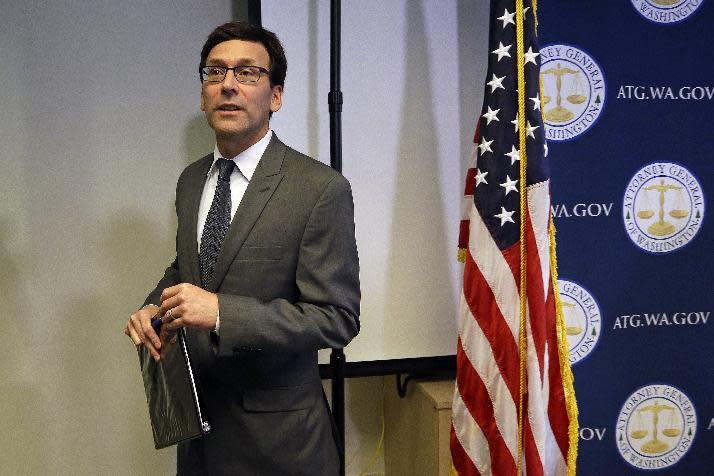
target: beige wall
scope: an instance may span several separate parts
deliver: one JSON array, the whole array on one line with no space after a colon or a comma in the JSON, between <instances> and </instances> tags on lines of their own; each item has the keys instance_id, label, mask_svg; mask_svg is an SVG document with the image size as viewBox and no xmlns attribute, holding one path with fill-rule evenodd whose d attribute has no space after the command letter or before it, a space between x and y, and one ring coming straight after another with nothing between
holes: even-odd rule
<instances>
[{"instance_id":1,"label":"beige wall","mask_svg":"<svg viewBox=\"0 0 714 476\"><path fill-rule=\"evenodd\" d=\"M190 1L48 2L32 1L3 3L0 25L0 275L2 357L0 367L0 474L170 474L174 450L154 451L135 351L122 331L126 320L172 257L173 228L172 199L176 176L184 165L211 146L210 132L199 120L196 74L199 48L210 28L230 17L230 2L212 2L211 10Z\"/></svg>"}]
</instances>

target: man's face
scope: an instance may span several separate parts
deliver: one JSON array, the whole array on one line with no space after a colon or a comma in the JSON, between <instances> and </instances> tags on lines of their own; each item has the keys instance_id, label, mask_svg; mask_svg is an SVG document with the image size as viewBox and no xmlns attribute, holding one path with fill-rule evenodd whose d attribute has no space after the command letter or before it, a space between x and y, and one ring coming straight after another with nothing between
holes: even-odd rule
<instances>
[{"instance_id":1,"label":"man's face","mask_svg":"<svg viewBox=\"0 0 714 476\"><path fill-rule=\"evenodd\" d=\"M223 82L216 83L202 82L201 110L205 112L208 123L214 130L218 140L237 141L250 145L261 139L269 128L269 113L278 111L282 103L282 86L271 86L267 75L262 74L258 82L246 84L237 82L232 71L228 71ZM230 67L250 65L269 69L270 63L269 53L261 43L238 40L230 40L218 44L210 52L206 60L206 66L221 66Z\"/></svg>"}]
</instances>

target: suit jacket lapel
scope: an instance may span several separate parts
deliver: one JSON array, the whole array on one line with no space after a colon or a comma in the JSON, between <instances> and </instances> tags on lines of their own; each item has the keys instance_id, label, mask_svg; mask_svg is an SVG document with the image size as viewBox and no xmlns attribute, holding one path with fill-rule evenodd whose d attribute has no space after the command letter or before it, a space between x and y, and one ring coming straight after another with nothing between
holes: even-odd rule
<instances>
[{"instance_id":1,"label":"suit jacket lapel","mask_svg":"<svg viewBox=\"0 0 714 476\"><path fill-rule=\"evenodd\" d=\"M287 148L274 134L255 171L232 221L220 253L217 260L213 278L206 290L215 292L224 278L231 263L242 246L257 220L282 179L281 168Z\"/></svg>"},{"instance_id":2,"label":"suit jacket lapel","mask_svg":"<svg viewBox=\"0 0 714 476\"><path fill-rule=\"evenodd\" d=\"M201 285L200 263L198 250L197 231L198 214L202 192L207 178L208 171L213 161L213 154L211 153L203 158L193 174L188 175L186 179L187 201L188 206L178 212L185 214L179 222L184 224L185 228L181 230L179 236L187 237L184 243L183 251L188 254L189 259L187 261L189 264L188 275L190 282L197 285Z\"/></svg>"}]
</instances>

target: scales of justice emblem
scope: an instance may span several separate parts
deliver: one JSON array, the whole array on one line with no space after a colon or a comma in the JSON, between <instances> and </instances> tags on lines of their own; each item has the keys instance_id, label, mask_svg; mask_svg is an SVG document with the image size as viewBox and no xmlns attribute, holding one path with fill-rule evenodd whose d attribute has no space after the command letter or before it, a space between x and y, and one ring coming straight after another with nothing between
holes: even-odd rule
<instances>
[{"instance_id":1,"label":"scales of justice emblem","mask_svg":"<svg viewBox=\"0 0 714 476\"><path fill-rule=\"evenodd\" d=\"M651 235L661 237L673 234L677 231L678 227L664 218L668 216L676 220L681 220L689 216L690 212L682 192L684 187L668 182L662 177L658 183L643 187L642 200L640 203L640 207L637 211L637 217L642 221L648 221L655 217L655 210L649 195L654 194L658 197L658 207L656 213L657 219L646 228ZM675 191L674 203L670 202L667 214L665 209L666 203L666 194L671 191Z\"/></svg>"},{"instance_id":2,"label":"scales of justice emblem","mask_svg":"<svg viewBox=\"0 0 714 476\"><path fill-rule=\"evenodd\" d=\"M561 303L563 310L565 320L566 324L566 335L571 336L578 336L583 333L583 329L581 326L580 318L578 315L576 308L576 304L568 302L564 300ZM595 330L593 328L593 333Z\"/></svg>"},{"instance_id":3,"label":"scales of justice emblem","mask_svg":"<svg viewBox=\"0 0 714 476\"><path fill-rule=\"evenodd\" d=\"M633 466L643 469L660 469L672 465L682 458L692 445L696 430L697 420L693 404L683 392L673 386L657 384L640 388L631 395L625 403L618 418L617 431L617 444L620 454Z\"/></svg>"},{"instance_id":4,"label":"scales of justice emblem","mask_svg":"<svg viewBox=\"0 0 714 476\"><path fill-rule=\"evenodd\" d=\"M589 355L594 349L600 337L601 329L600 309L592 295L579 284L562 278L557 280L562 312L565 323L565 331L569 346L570 364L574 365Z\"/></svg>"},{"instance_id":5,"label":"scales of justice emblem","mask_svg":"<svg viewBox=\"0 0 714 476\"><path fill-rule=\"evenodd\" d=\"M660 435L666 440L680 436L682 429L682 424L681 419L676 411L675 407L664 403L660 403L655 399L653 403L642 406L636 410L634 426L629 435L631 439L644 441L640 447L640 451L647 454L658 454L663 453L671 448L672 443L665 441L659 439ZM664 426L660 428L660 413L664 412ZM642 416L647 414L647 418ZM646 420L648 424L644 424Z\"/></svg>"},{"instance_id":6,"label":"scales of justice emblem","mask_svg":"<svg viewBox=\"0 0 714 476\"><path fill-rule=\"evenodd\" d=\"M575 106L583 104L588 98L583 94L584 90L580 71L566 67L562 67L559 61L554 68L550 68L540 71L541 83L545 83L545 75L550 75L555 78L556 92L556 106L549 109L545 108L544 117L547 121L555 123L564 123L570 121L575 117L575 113L563 105L563 81L565 76L567 89L565 98L567 102ZM548 105L552 100L552 96L544 95L542 101L544 105Z\"/></svg>"},{"instance_id":7,"label":"scales of justice emblem","mask_svg":"<svg viewBox=\"0 0 714 476\"><path fill-rule=\"evenodd\" d=\"M628 237L639 247L652 253L663 253L673 251L689 243L696 235L704 218L705 204L702 187L694 174L681 165L669 162L657 162L646 165L636 172L625 189L623 205L623 217Z\"/></svg>"},{"instance_id":8,"label":"scales of justice emblem","mask_svg":"<svg viewBox=\"0 0 714 476\"><path fill-rule=\"evenodd\" d=\"M541 87L540 100L546 132L546 139L554 141L565 141L573 139L589 129L597 120L602 110L605 96L605 82L600 68L593 58L582 50L573 46L561 44L553 44L541 48L542 61L539 74Z\"/></svg>"}]
</instances>

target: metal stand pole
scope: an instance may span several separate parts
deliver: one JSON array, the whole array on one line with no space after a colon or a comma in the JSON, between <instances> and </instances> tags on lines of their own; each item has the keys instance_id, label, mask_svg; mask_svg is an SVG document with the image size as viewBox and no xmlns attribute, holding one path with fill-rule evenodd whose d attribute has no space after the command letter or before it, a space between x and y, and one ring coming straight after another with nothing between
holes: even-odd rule
<instances>
[{"instance_id":1,"label":"metal stand pole","mask_svg":"<svg viewBox=\"0 0 714 476\"><path fill-rule=\"evenodd\" d=\"M332 168L340 172L342 171L342 137L341 116L343 100L342 93L340 89L340 60L341 40L340 21L341 11L340 0L331 0L331 20L330 53L331 57L330 64L330 79L331 89L328 96L328 100L330 116L330 158Z\"/></svg>"},{"instance_id":2,"label":"metal stand pole","mask_svg":"<svg viewBox=\"0 0 714 476\"><path fill-rule=\"evenodd\" d=\"M342 138L341 117L343 98L340 89L340 64L341 34L340 30L341 14L341 5L340 0L331 0L331 18L330 79L331 89L328 95L328 100L330 119L330 159L331 167L339 172L342 172ZM332 387L331 398L332 412L337 430L337 443L340 459L340 475L345 476L345 414L344 379L346 358L342 349L332 349L330 360L330 364L332 371ZM235 17L247 15L249 22L261 26L261 0L248 0L244 3L234 1L233 8Z\"/></svg>"},{"instance_id":3,"label":"metal stand pole","mask_svg":"<svg viewBox=\"0 0 714 476\"><path fill-rule=\"evenodd\" d=\"M328 99L330 119L330 161L332 168L340 172L342 168L342 138L341 117L343 98L340 89L340 64L341 34L340 30L341 14L341 0L331 0L330 55L330 79L331 89L328 95ZM333 371L332 382L332 410L338 432L338 447L340 451L340 475L345 476L345 419L344 386L345 355L342 349L333 349L331 355L331 366Z\"/></svg>"},{"instance_id":4,"label":"metal stand pole","mask_svg":"<svg viewBox=\"0 0 714 476\"><path fill-rule=\"evenodd\" d=\"M331 390L332 412L337 430L337 436L339 440L337 444L340 455L340 475L345 476L345 415L344 392L344 379L345 357L344 352L340 349L333 349L331 353L330 364L332 368L332 386Z\"/></svg>"}]
</instances>

